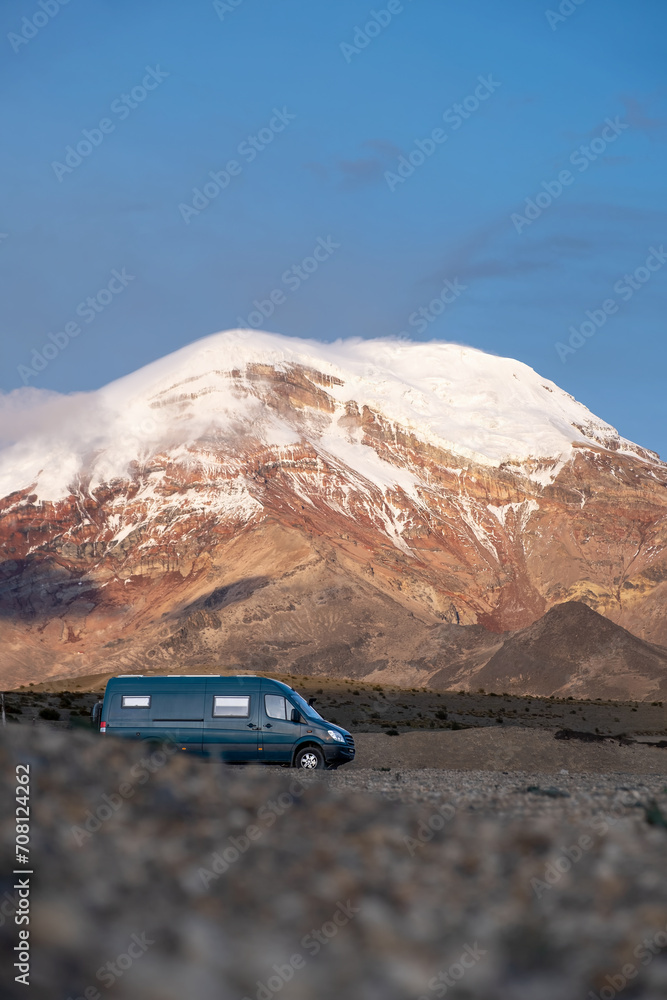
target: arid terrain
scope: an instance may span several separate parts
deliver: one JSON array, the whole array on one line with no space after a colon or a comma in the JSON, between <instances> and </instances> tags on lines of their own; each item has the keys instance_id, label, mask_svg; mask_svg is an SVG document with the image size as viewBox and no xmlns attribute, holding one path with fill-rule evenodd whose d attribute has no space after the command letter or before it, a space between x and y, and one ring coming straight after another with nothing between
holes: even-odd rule
<instances>
[{"instance_id":1,"label":"arid terrain","mask_svg":"<svg viewBox=\"0 0 667 1000\"><path fill-rule=\"evenodd\" d=\"M14 776L17 763L30 765L31 837L31 995L40 1000L112 993L121 1000L206 1000L337 999L342 996L388 1000L436 996L446 982L456 983L457 996L488 1000L569 1000L631 982L630 996L662 1000L667 988L667 963L662 943L667 925L667 767L660 773L564 773L565 769L507 768L446 770L393 766L389 757L374 765L297 778L297 772L266 768L227 768L83 732L10 724L0 734L1 853L3 874L12 871ZM438 740L440 733L422 732L395 738L367 733L365 740L382 741L390 756L410 740ZM549 736L544 730L487 729L442 733L453 740L476 734L511 740L513 732ZM3 881L2 923L9 926L17 899L10 874ZM13 936L0 935L3 963L11 966ZM9 1000L24 996L25 989L11 980L5 993Z\"/></svg>"},{"instance_id":2,"label":"arid terrain","mask_svg":"<svg viewBox=\"0 0 667 1000\"><path fill-rule=\"evenodd\" d=\"M576 701L572 698L538 698L459 691L435 692L425 688L412 689L303 676L266 674L288 682L305 697L315 699L315 706L323 717L344 727L361 738L359 758L354 766L363 766L363 747L384 747L373 751L373 763L377 754L404 753L404 745L420 733L428 736L442 734L450 742L429 745L447 747L471 745L468 739L481 730L491 735L482 737L490 748L489 737L501 742L504 731L543 731L551 739L558 730L566 729L617 740L632 740L650 744L667 740L667 709L663 702ZM60 729L90 729L90 707L103 692L107 676L93 678L81 678L67 690L54 682L15 690L4 695L8 721L32 725L48 725ZM447 763L449 751L437 751L437 762L425 743L423 753L413 758L413 766L461 766ZM551 752L591 753L591 746L576 740L552 745ZM526 757L515 766L522 768L530 766L532 749L526 744ZM376 735L366 744L360 734ZM464 733L464 737L453 742L451 737ZM397 736L401 736L400 747L393 745Z\"/></svg>"}]
</instances>

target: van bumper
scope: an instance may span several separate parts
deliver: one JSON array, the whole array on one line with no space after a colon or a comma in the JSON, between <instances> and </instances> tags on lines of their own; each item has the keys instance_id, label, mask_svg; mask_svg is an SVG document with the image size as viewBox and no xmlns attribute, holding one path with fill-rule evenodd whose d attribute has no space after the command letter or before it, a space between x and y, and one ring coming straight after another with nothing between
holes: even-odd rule
<instances>
[{"instance_id":1,"label":"van bumper","mask_svg":"<svg viewBox=\"0 0 667 1000\"><path fill-rule=\"evenodd\" d=\"M355 754L355 748L353 747L338 745L324 745L323 750L326 763L328 767L336 767L354 760Z\"/></svg>"}]
</instances>

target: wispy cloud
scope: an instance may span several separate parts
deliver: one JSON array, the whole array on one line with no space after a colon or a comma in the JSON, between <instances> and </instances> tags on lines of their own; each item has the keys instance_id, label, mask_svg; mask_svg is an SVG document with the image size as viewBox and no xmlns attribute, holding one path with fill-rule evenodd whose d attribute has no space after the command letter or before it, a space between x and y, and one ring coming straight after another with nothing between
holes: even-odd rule
<instances>
[{"instance_id":1,"label":"wispy cloud","mask_svg":"<svg viewBox=\"0 0 667 1000\"><path fill-rule=\"evenodd\" d=\"M444 277L457 278L466 283L487 279L504 278L511 279L549 270L572 259L597 261L605 252L627 246L630 233L635 234L636 239L655 238L652 234L656 225L662 230L667 224L667 213L659 213L618 205L579 203L563 207L554 229L540 237L533 236L528 244L518 245L508 234L504 220L500 218L472 232L454 248L445 252L438 267L416 282L416 286L439 287Z\"/></svg>"},{"instance_id":2,"label":"wispy cloud","mask_svg":"<svg viewBox=\"0 0 667 1000\"><path fill-rule=\"evenodd\" d=\"M343 187L359 187L382 179L385 167L378 158L362 158L355 160L340 160L337 165L339 170L343 175Z\"/></svg>"},{"instance_id":3,"label":"wispy cloud","mask_svg":"<svg viewBox=\"0 0 667 1000\"><path fill-rule=\"evenodd\" d=\"M364 142L363 145L373 150L379 154L384 158L390 159L399 157L402 154L403 150L392 142L387 140L379 139L372 139Z\"/></svg>"},{"instance_id":4,"label":"wispy cloud","mask_svg":"<svg viewBox=\"0 0 667 1000\"><path fill-rule=\"evenodd\" d=\"M304 168L308 170L321 180L327 180L329 176L329 169L324 164L317 162L308 162L304 164Z\"/></svg>"},{"instance_id":5,"label":"wispy cloud","mask_svg":"<svg viewBox=\"0 0 667 1000\"><path fill-rule=\"evenodd\" d=\"M82 402L88 395L84 393L65 395L54 391L28 386L15 389L7 393L0 392L0 449L9 446L20 440L53 428L62 417L71 413L78 413Z\"/></svg>"},{"instance_id":6,"label":"wispy cloud","mask_svg":"<svg viewBox=\"0 0 667 1000\"><path fill-rule=\"evenodd\" d=\"M667 138L667 117L650 117L647 112L647 104L631 96L623 96L621 100L625 108L625 117L629 125L634 129L645 133L653 137Z\"/></svg>"},{"instance_id":7,"label":"wispy cloud","mask_svg":"<svg viewBox=\"0 0 667 1000\"><path fill-rule=\"evenodd\" d=\"M381 182L388 165L402 154L402 150L391 141L379 138L366 140L359 145L362 150L370 150L371 154L339 160L329 165L319 162L307 162L304 167L324 182L334 179L342 189L354 189Z\"/></svg>"}]
</instances>

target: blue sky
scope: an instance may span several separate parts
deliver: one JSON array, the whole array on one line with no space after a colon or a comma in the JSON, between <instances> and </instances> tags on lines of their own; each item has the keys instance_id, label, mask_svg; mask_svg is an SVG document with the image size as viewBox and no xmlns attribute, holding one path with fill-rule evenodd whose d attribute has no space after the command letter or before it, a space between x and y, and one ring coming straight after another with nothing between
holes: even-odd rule
<instances>
[{"instance_id":1,"label":"blue sky","mask_svg":"<svg viewBox=\"0 0 667 1000\"><path fill-rule=\"evenodd\" d=\"M0 245L2 302L1 389L6 392L25 384L65 392L95 388L204 335L255 320L256 300L272 313L261 326L285 334L323 339L396 335L456 341L522 360L569 391L628 437L667 456L665 307L667 286L667 123L664 0L557 0L462 0L321 1L303 0L68 0L6 0L0 11L3 152Z\"/></svg>"}]
</instances>

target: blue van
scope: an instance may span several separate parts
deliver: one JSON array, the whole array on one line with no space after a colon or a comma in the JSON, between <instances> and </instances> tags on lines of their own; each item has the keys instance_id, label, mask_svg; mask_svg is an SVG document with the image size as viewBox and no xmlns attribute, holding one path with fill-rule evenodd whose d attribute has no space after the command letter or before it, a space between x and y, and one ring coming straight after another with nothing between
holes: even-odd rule
<instances>
[{"instance_id":1,"label":"blue van","mask_svg":"<svg viewBox=\"0 0 667 1000\"><path fill-rule=\"evenodd\" d=\"M326 721L292 688L280 681L257 676L173 675L160 676L126 675L109 679L106 688L100 721L100 732L122 737L150 741L170 740L181 750L228 763L265 763L309 769L335 768L355 758L354 738L344 729Z\"/></svg>"}]
</instances>

